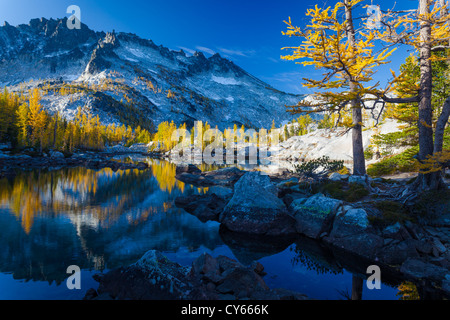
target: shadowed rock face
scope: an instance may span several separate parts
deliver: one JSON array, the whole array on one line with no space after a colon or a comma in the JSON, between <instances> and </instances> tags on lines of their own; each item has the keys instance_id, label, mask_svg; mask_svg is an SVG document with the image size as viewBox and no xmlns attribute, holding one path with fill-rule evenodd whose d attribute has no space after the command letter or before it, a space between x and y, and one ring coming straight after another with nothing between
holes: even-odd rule
<instances>
[{"instance_id":1,"label":"shadowed rock face","mask_svg":"<svg viewBox=\"0 0 450 320\"><path fill-rule=\"evenodd\" d=\"M281 234L286 235L295 233L294 223L294 219L288 215L286 207L282 200L278 198L276 186L271 182L269 177L258 172L247 172L234 186L234 195L221 214L219 219L222 224L231 231L258 234L277 235Z\"/></svg>"},{"instance_id":2,"label":"shadowed rock face","mask_svg":"<svg viewBox=\"0 0 450 320\"><path fill-rule=\"evenodd\" d=\"M193 195L189 196L179 197L175 200L175 205L180 208L182 208L189 213L197 217L200 221L204 222L211 221L218 221L220 215L229 200L230 200L231 196L226 197L226 198L218 196L214 194L202 195Z\"/></svg>"},{"instance_id":3,"label":"shadowed rock face","mask_svg":"<svg viewBox=\"0 0 450 320\"><path fill-rule=\"evenodd\" d=\"M262 277L265 273L263 265L256 263L247 267L234 260L224 256L213 257L208 254L203 254L194 261L191 268L183 267L165 258L160 252L151 250L135 263L127 267L115 269L102 276L98 275L94 278L100 283L98 290L90 289L85 296L86 300L94 299L141 300L170 300L191 299L200 300L223 299L265 299L269 300L292 299L303 300L308 298L304 295L283 289L271 290L265 283Z\"/></svg>"},{"instance_id":4,"label":"shadowed rock face","mask_svg":"<svg viewBox=\"0 0 450 320\"><path fill-rule=\"evenodd\" d=\"M187 269L165 258L160 252L154 251L149 251L139 260L134 264L127 267L123 267L113 270L102 276L97 276L96 279L100 283L97 292L97 296L107 295L112 299L125 300L123 299L140 300L172 300L186 298L191 287L186 278ZM92 291L90 295L92 299Z\"/></svg>"},{"instance_id":5,"label":"shadowed rock face","mask_svg":"<svg viewBox=\"0 0 450 320\"><path fill-rule=\"evenodd\" d=\"M88 63L85 71L87 74L94 75L99 72L110 67L111 67L112 63L108 59L118 58L118 57L113 50L121 46L116 37L115 33L107 33L105 37L99 41L97 46L92 53L90 61Z\"/></svg>"}]
</instances>

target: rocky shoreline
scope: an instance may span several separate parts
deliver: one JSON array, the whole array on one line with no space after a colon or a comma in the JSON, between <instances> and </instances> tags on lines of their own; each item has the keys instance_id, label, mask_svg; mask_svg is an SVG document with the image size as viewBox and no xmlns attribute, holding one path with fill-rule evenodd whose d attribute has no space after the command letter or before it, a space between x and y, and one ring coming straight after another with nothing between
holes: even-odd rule
<instances>
[{"instance_id":1,"label":"rocky shoreline","mask_svg":"<svg viewBox=\"0 0 450 320\"><path fill-rule=\"evenodd\" d=\"M429 221L413 222L409 220L393 222L380 226L374 223L380 221L380 210L369 201L351 203L333 198L321 193L313 194L299 188L299 177L279 176L269 176L259 172L243 172L236 168L228 168L206 173L202 173L192 166L180 166L176 178L187 183L210 188L210 192L202 196L177 197L175 204L203 221L214 220L231 231L250 234L284 237L296 234L307 237L366 259L376 264L396 271L404 278L417 283L427 282L448 297L450 293L450 207L447 203L440 207L438 217ZM331 179L348 184L364 184L367 179L334 174ZM378 193L377 198L382 197L383 182L372 181Z\"/></svg>"},{"instance_id":2,"label":"rocky shoreline","mask_svg":"<svg viewBox=\"0 0 450 320\"><path fill-rule=\"evenodd\" d=\"M89 169L97 170L110 167L113 171L135 169L142 170L148 168L148 164L144 162L127 162L117 161L113 158L122 155L132 154L132 152L117 153L105 152L79 152L68 155L55 151L47 154L39 155L30 155L26 153L14 154L0 154L0 178L10 178L16 176L16 170L27 170L40 169L55 170L63 168L82 167ZM158 154L137 152L137 154L154 158L158 158Z\"/></svg>"},{"instance_id":3,"label":"rocky shoreline","mask_svg":"<svg viewBox=\"0 0 450 320\"><path fill-rule=\"evenodd\" d=\"M333 198L323 192L312 192L299 187L301 180L297 175L287 172L274 175L268 175L258 171L242 171L234 166L210 172L201 172L195 165L179 165L176 170L176 180L199 187L206 187L210 190L204 195L181 196L175 199L175 204L202 221L218 221L222 229L237 235L248 235L266 238L288 239L297 236L305 237L327 247L360 257L424 288L431 287L446 297L450 297L450 206L448 202L438 208L438 215L433 219L425 221L394 221L382 226L376 224L380 219L380 210L369 201L350 202ZM80 152L70 155L54 152L38 156L0 152L0 178L14 177L17 170L47 169L52 170L69 167L83 167L96 170L109 167L114 171L132 169L143 170L149 168L146 162L124 162L113 160L121 150L111 150L111 152ZM193 280L193 272L178 266L187 287L196 288L197 295L181 295L171 298L182 299L257 298L249 293L216 291L216 287L224 281L225 275L217 281ZM370 184L368 189L381 199L392 189L401 188L407 181L391 184L379 179L371 179L334 174L328 179L340 182L344 188L356 184ZM106 297L105 292L112 298L132 296L120 293L119 287L111 289L113 277L98 278L100 284L99 291L89 291L87 297L99 299ZM301 294L284 291L258 291L260 299L304 299ZM134 267L123 267L133 278L146 275ZM137 150L137 154L159 158L159 154L150 154ZM250 266L241 266L239 270L243 275L255 270L242 271ZM261 279L252 274L250 278L259 283ZM207 257L212 261L223 259ZM160 262L168 259L153 258ZM154 253L154 257L159 257L159 253Z\"/></svg>"}]
</instances>

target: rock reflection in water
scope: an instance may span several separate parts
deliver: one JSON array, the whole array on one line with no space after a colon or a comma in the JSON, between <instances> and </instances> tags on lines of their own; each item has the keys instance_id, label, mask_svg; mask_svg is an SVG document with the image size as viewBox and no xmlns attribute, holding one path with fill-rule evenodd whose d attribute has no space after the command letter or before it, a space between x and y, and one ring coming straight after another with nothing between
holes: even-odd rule
<instances>
[{"instance_id":1,"label":"rock reflection in water","mask_svg":"<svg viewBox=\"0 0 450 320\"><path fill-rule=\"evenodd\" d=\"M0 184L0 273L12 273L15 279L35 280L60 283L67 278L66 267L75 263L83 269L103 270L134 262L149 249L155 249L163 251L176 251L181 247L196 250L202 246L212 249L222 244L218 231L218 224L203 225L195 218L172 206L174 198L184 193L189 194L205 193L206 190L186 186L175 179L175 165L163 162L149 160L151 166L149 170L131 170L114 172L108 168L96 171L83 168L70 168L51 171L46 170L26 172L21 172L12 180L3 179Z\"/></svg>"},{"instance_id":2,"label":"rock reflection in water","mask_svg":"<svg viewBox=\"0 0 450 320\"><path fill-rule=\"evenodd\" d=\"M233 232L228 230L221 225L219 232L220 232L220 236L223 241L231 250L236 258L244 265L248 265L265 257L271 256L285 250L295 241L295 237L276 237L256 235L250 235Z\"/></svg>"}]
</instances>

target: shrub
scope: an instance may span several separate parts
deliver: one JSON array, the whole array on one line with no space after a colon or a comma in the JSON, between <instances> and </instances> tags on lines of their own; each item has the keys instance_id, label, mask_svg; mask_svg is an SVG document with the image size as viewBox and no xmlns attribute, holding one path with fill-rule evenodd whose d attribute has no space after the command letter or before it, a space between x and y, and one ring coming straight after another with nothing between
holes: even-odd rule
<instances>
[{"instance_id":1,"label":"shrub","mask_svg":"<svg viewBox=\"0 0 450 320\"><path fill-rule=\"evenodd\" d=\"M386 200L384 201L379 201L374 203L374 207L381 211L381 216L370 216L369 219L372 225L382 228L398 222L403 223L407 221L413 221L415 220L411 215L407 214L406 208L400 203L393 201Z\"/></svg>"},{"instance_id":2,"label":"shrub","mask_svg":"<svg viewBox=\"0 0 450 320\"><path fill-rule=\"evenodd\" d=\"M370 193L365 187L359 184L353 183L346 185L346 183L341 181L327 181L323 183L317 183L312 186L312 193L315 194L320 192L329 196L332 198L348 202L355 202L359 201Z\"/></svg>"},{"instance_id":3,"label":"shrub","mask_svg":"<svg viewBox=\"0 0 450 320\"><path fill-rule=\"evenodd\" d=\"M350 175L350 172L348 168L344 166L341 170L340 170L336 172L342 175Z\"/></svg>"},{"instance_id":4,"label":"shrub","mask_svg":"<svg viewBox=\"0 0 450 320\"><path fill-rule=\"evenodd\" d=\"M294 165L295 172L299 174L307 177L311 177L319 179L323 179L324 177L328 176L329 173L336 172L344 168L344 161L334 160L330 160L329 156L323 156L323 157L309 161L304 162L298 165L298 164Z\"/></svg>"},{"instance_id":5,"label":"shrub","mask_svg":"<svg viewBox=\"0 0 450 320\"><path fill-rule=\"evenodd\" d=\"M364 156L365 160L371 160L373 157L375 153L373 149L373 146L371 145L369 146L368 147L364 152Z\"/></svg>"},{"instance_id":6,"label":"shrub","mask_svg":"<svg viewBox=\"0 0 450 320\"><path fill-rule=\"evenodd\" d=\"M410 211L419 216L423 218L433 219L446 214L450 214L450 190L444 190L436 190L424 192L420 194L418 198L411 207Z\"/></svg>"},{"instance_id":7,"label":"shrub","mask_svg":"<svg viewBox=\"0 0 450 320\"><path fill-rule=\"evenodd\" d=\"M397 172L414 172L418 171L419 167L419 162L414 158L418 151L418 147L413 147L397 155L393 156L387 157L376 163L368 166L367 171L367 175L374 177L385 175L393 174Z\"/></svg>"}]
</instances>

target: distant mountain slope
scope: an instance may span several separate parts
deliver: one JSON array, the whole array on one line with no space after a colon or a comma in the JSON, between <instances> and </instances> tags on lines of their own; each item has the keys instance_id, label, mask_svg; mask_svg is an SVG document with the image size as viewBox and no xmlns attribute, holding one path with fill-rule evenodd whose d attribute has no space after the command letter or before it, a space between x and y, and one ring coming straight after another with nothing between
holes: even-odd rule
<instances>
[{"instance_id":1,"label":"distant mountain slope","mask_svg":"<svg viewBox=\"0 0 450 320\"><path fill-rule=\"evenodd\" d=\"M46 109L58 112L71 119L79 106L85 106L94 114L98 114L104 123L140 124L149 128L163 121L172 120L178 124L185 122L191 127L195 120L201 120L223 129L235 123L257 128L269 128L274 119L277 125L294 117L285 111L285 105L295 104L305 96L280 92L251 75L232 62L216 54L209 58L198 52L189 57L182 51L173 51L132 34L95 32L83 24L80 30L69 30L66 25L67 18L56 20L32 19L28 25L11 26L7 23L0 28L0 86L8 86L11 90L26 92L35 86L41 87L46 93L42 101Z\"/></svg>"}]
</instances>

